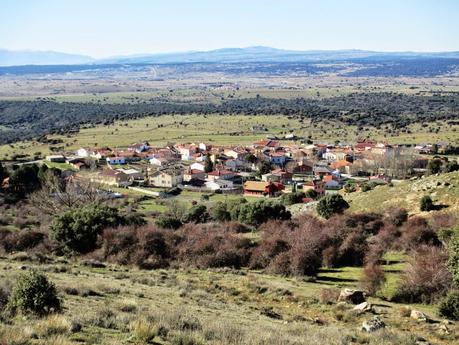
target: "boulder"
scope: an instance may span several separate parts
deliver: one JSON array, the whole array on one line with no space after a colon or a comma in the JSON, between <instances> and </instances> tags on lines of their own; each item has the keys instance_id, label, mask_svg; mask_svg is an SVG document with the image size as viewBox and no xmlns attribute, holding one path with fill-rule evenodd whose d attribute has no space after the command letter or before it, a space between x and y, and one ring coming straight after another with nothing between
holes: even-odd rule
<instances>
[{"instance_id":1,"label":"boulder","mask_svg":"<svg viewBox=\"0 0 459 345\"><path fill-rule=\"evenodd\" d=\"M372 310L372 305L369 303L365 301L355 306L352 310L360 314L363 313L367 312L371 312Z\"/></svg>"},{"instance_id":2,"label":"boulder","mask_svg":"<svg viewBox=\"0 0 459 345\"><path fill-rule=\"evenodd\" d=\"M355 290L347 288L343 289L343 291L342 289L338 298L338 302L345 302L355 304L360 304L364 302L365 302L365 294L363 291L359 290Z\"/></svg>"},{"instance_id":3,"label":"boulder","mask_svg":"<svg viewBox=\"0 0 459 345\"><path fill-rule=\"evenodd\" d=\"M427 315L420 311L416 310L413 309L410 314L410 318L418 321L422 321L424 322L428 320L428 319Z\"/></svg>"},{"instance_id":4,"label":"boulder","mask_svg":"<svg viewBox=\"0 0 459 345\"><path fill-rule=\"evenodd\" d=\"M369 320L363 322L362 327L362 331L368 332L368 333L376 331L380 329L385 328L385 323L381 320L380 320L378 316L375 316L373 319Z\"/></svg>"}]
</instances>

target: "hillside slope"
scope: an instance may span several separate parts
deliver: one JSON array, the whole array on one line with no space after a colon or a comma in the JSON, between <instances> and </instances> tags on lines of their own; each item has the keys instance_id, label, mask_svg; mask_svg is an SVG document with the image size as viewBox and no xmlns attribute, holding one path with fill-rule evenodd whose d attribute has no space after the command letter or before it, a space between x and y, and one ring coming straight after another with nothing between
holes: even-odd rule
<instances>
[{"instance_id":1,"label":"hillside slope","mask_svg":"<svg viewBox=\"0 0 459 345\"><path fill-rule=\"evenodd\" d=\"M388 185L383 186L379 186L372 190L367 192L357 192L345 195L346 200L351 204L350 211L381 211L392 206L405 208L412 214L419 214L426 213L419 210L420 199L426 195L430 195L436 205L444 205L443 210L450 212L459 210L459 172L454 172L429 176L424 178L396 183L392 187Z\"/></svg>"}]
</instances>

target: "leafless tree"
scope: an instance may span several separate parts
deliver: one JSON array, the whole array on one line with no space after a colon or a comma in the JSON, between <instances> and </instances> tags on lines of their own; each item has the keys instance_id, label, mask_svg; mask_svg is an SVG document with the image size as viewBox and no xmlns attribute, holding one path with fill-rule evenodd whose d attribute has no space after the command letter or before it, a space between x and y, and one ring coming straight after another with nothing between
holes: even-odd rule
<instances>
[{"instance_id":1,"label":"leafless tree","mask_svg":"<svg viewBox=\"0 0 459 345\"><path fill-rule=\"evenodd\" d=\"M32 194L30 197L31 204L46 214L55 214L71 208L78 208L93 203L99 203L103 201L103 198L96 185L88 181L76 179L72 177L64 179L50 172L47 171L42 181L42 185L41 189Z\"/></svg>"}]
</instances>

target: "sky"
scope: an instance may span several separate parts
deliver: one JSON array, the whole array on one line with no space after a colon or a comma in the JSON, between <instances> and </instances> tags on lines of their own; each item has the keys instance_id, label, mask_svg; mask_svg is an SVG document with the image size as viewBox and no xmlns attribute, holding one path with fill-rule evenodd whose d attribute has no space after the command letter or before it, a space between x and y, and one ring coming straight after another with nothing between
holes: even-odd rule
<instances>
[{"instance_id":1,"label":"sky","mask_svg":"<svg viewBox=\"0 0 459 345\"><path fill-rule=\"evenodd\" d=\"M0 0L0 48L15 50L48 50L89 55L95 57L197 50L209 50L227 47L267 46L284 49L311 50L358 49L382 51L459 51L459 0L267 0L12 0Z\"/></svg>"}]
</instances>

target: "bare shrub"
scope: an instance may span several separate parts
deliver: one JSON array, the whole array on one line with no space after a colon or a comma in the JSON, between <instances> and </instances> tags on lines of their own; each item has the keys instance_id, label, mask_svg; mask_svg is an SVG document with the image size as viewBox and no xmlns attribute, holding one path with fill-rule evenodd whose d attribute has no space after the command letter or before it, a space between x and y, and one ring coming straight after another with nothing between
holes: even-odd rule
<instances>
[{"instance_id":1,"label":"bare shrub","mask_svg":"<svg viewBox=\"0 0 459 345\"><path fill-rule=\"evenodd\" d=\"M446 294L451 286L452 282L452 277L447 268L447 253L438 247L430 246L420 246L413 254L406 269L403 273L401 279L401 283L398 288L393 300L402 302L411 303L419 302L426 303L433 303Z\"/></svg>"},{"instance_id":2,"label":"bare shrub","mask_svg":"<svg viewBox=\"0 0 459 345\"><path fill-rule=\"evenodd\" d=\"M383 270L381 266L374 264L369 264L364 267L361 279L360 280L360 285L363 290L367 292L368 295L373 296L377 293L384 283L385 281L385 275Z\"/></svg>"}]
</instances>

